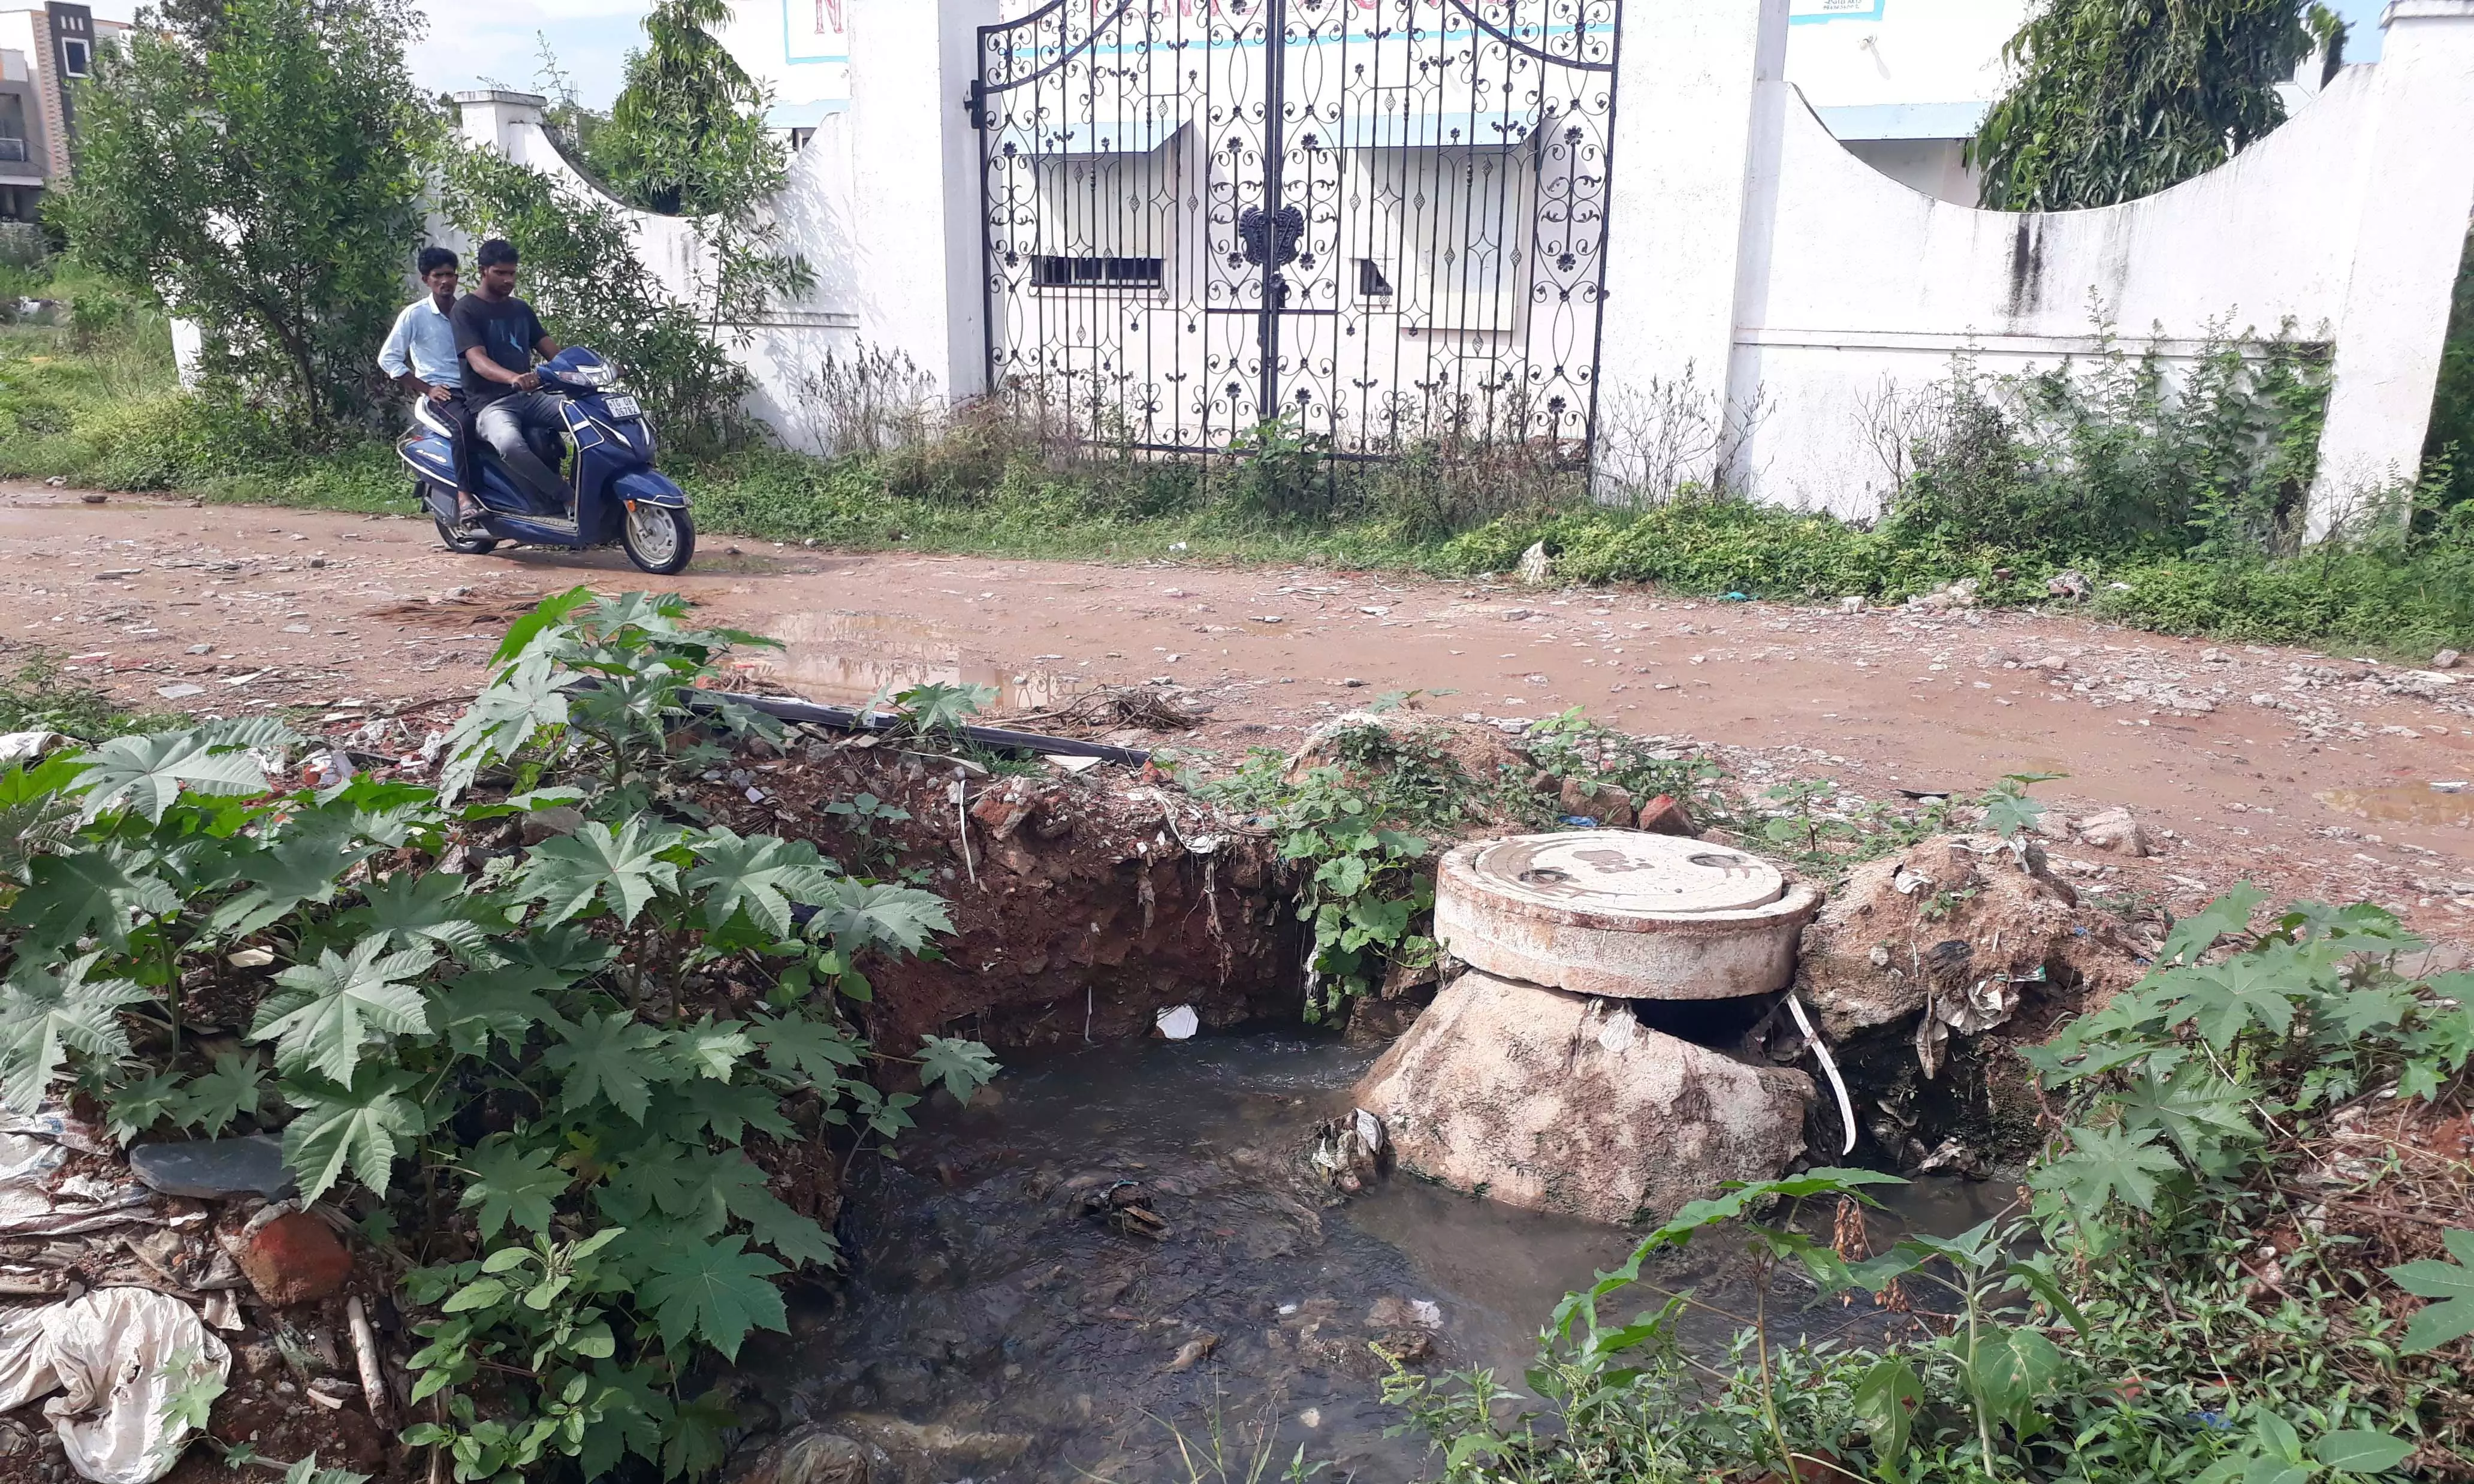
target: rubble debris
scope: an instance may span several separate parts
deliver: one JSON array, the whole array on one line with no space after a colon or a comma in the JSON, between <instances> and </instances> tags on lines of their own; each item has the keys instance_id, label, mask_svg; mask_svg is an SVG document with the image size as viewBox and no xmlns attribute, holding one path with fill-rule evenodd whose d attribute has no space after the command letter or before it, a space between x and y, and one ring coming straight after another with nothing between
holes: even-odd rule
<instances>
[{"instance_id":1,"label":"rubble debris","mask_svg":"<svg viewBox=\"0 0 2474 1484\"><path fill-rule=\"evenodd\" d=\"M2126 808L2115 807L2079 819L2075 824L2079 838L2090 846L2124 856L2143 858L2152 853L2145 831Z\"/></svg>"},{"instance_id":2,"label":"rubble debris","mask_svg":"<svg viewBox=\"0 0 2474 1484\"><path fill-rule=\"evenodd\" d=\"M157 1193L204 1200L221 1200L246 1195L279 1199L293 1189L293 1179L283 1162L280 1140L271 1135L258 1135L140 1145L129 1152L130 1170L136 1180Z\"/></svg>"},{"instance_id":3,"label":"rubble debris","mask_svg":"<svg viewBox=\"0 0 2474 1484\"><path fill-rule=\"evenodd\" d=\"M1642 1026L1628 1002L1591 998L1469 970L1457 978L1358 1083L1357 1102L1381 1118L1396 1163L1423 1177L1513 1205L1614 1223L1669 1217L1689 1201L1710 1197L1725 1180L1771 1179L1802 1152L1806 1109L1815 1088L1802 1072L1743 1061Z\"/></svg>"},{"instance_id":4,"label":"rubble debris","mask_svg":"<svg viewBox=\"0 0 2474 1484\"><path fill-rule=\"evenodd\" d=\"M333 1297L341 1292L352 1272L351 1253L329 1227L315 1216L303 1211L286 1209L238 1235L223 1235L223 1243L261 1300L272 1307L281 1307Z\"/></svg>"},{"instance_id":5,"label":"rubble debris","mask_svg":"<svg viewBox=\"0 0 2474 1484\"><path fill-rule=\"evenodd\" d=\"M2076 890L2052 873L2042 844L1983 835L1938 836L1856 868L1806 930L1795 982L1824 1034L1834 1042L1905 1021L1932 1006L1936 1013L1923 1034L1936 1045L1949 1034L1978 1034L2006 1021L2025 985L2049 985L2098 998L2139 978L2138 951L2113 914L2081 906Z\"/></svg>"},{"instance_id":6,"label":"rubble debris","mask_svg":"<svg viewBox=\"0 0 2474 1484\"><path fill-rule=\"evenodd\" d=\"M2047 579L2048 595L2075 601L2087 599L2093 594L2093 584L2085 574L2075 570L2066 570Z\"/></svg>"},{"instance_id":7,"label":"rubble debris","mask_svg":"<svg viewBox=\"0 0 2474 1484\"><path fill-rule=\"evenodd\" d=\"M170 1395L203 1381L220 1382L230 1375L230 1352L184 1302L148 1289L113 1286L58 1304L18 1311L0 1324L0 1413L58 1391L43 1406L77 1474L97 1484L151 1484L174 1468L191 1429L165 1405Z\"/></svg>"}]
</instances>

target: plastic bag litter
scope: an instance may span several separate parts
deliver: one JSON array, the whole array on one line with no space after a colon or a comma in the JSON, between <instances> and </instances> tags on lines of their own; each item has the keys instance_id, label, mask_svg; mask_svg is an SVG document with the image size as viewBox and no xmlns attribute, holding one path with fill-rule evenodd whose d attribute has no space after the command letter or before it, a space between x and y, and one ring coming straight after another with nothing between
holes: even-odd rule
<instances>
[{"instance_id":1,"label":"plastic bag litter","mask_svg":"<svg viewBox=\"0 0 2474 1484\"><path fill-rule=\"evenodd\" d=\"M165 1417L166 1397L207 1375L218 1383L229 1376L230 1352L185 1303L153 1290L116 1286L73 1301L18 1312L0 1325L0 1413L59 1391L44 1406L75 1472L97 1484L151 1484L172 1469L188 1438L189 1425Z\"/></svg>"}]
</instances>

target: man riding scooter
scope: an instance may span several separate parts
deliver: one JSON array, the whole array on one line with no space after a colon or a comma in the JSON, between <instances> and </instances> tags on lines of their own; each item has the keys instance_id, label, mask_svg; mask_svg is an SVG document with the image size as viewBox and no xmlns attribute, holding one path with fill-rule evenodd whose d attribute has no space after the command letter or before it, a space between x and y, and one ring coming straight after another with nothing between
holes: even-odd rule
<instances>
[{"instance_id":1,"label":"man riding scooter","mask_svg":"<svg viewBox=\"0 0 2474 1484\"><path fill-rule=\"evenodd\" d=\"M455 346L465 372L466 396L473 408L475 428L497 452L509 476L550 510L567 503L559 474L545 462L526 440L527 428L564 429L559 399L540 392L541 378L532 369L535 353L546 360L558 355L562 348L547 335L529 304L513 295L519 264L518 250L505 239L492 238L477 249L478 289L456 302L451 316Z\"/></svg>"},{"instance_id":2,"label":"man riding scooter","mask_svg":"<svg viewBox=\"0 0 2474 1484\"><path fill-rule=\"evenodd\" d=\"M377 356L378 364L397 384L412 394L448 434L453 454L459 515L469 521L480 513L474 492L479 488L471 407L464 395L464 377L451 319L459 279L459 261L454 252L432 246L419 253L416 271L428 293L400 312Z\"/></svg>"}]
</instances>

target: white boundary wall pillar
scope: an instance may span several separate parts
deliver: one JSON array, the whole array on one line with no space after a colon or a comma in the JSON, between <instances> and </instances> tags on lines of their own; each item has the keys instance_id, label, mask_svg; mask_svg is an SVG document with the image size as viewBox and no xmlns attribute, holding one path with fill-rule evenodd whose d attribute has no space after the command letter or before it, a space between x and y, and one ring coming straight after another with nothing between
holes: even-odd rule
<instances>
[{"instance_id":1,"label":"white boundary wall pillar","mask_svg":"<svg viewBox=\"0 0 2474 1484\"><path fill-rule=\"evenodd\" d=\"M2370 491L2415 478L2426 436L2455 280L2474 201L2474 0L2391 0L2382 16L2386 36L2377 74L2380 106L2359 154L2360 204L2353 259L2337 328L2332 386L2310 520L2311 535L2322 536Z\"/></svg>"},{"instance_id":2,"label":"white boundary wall pillar","mask_svg":"<svg viewBox=\"0 0 2474 1484\"><path fill-rule=\"evenodd\" d=\"M1760 85L1783 76L1788 0L1632 0L1622 18L1600 378L1601 426L1611 405L1655 382L1679 383L1689 374L1697 393L1724 396L1730 384L1738 278L1749 203L1756 191L1775 187L1757 179L1763 155L1755 124Z\"/></svg>"},{"instance_id":3,"label":"white boundary wall pillar","mask_svg":"<svg viewBox=\"0 0 2474 1484\"><path fill-rule=\"evenodd\" d=\"M977 72L977 28L999 20L997 0L852 0L849 21L852 51L853 248L861 339L871 347L902 352L932 378L939 396L958 401L984 391L986 293L982 277L979 140L964 107Z\"/></svg>"}]
</instances>

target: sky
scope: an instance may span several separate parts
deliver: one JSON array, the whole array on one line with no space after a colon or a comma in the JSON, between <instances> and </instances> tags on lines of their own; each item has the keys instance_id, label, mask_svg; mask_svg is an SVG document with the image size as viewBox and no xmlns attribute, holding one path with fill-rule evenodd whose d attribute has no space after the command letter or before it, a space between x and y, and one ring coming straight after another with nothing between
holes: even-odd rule
<instances>
[{"instance_id":1,"label":"sky","mask_svg":"<svg viewBox=\"0 0 2474 1484\"><path fill-rule=\"evenodd\" d=\"M418 84L432 91L466 90L493 81L526 90L537 90L539 37L545 36L585 103L605 107L618 91L625 53L642 38L638 23L648 7L647 0L426 0L421 7L427 19L427 34L409 58ZM2378 19L2386 0L2333 0L2333 7L2354 27L2349 61L2377 61L2380 37ZM102 0L93 7L100 16L128 19L133 0Z\"/></svg>"}]
</instances>

